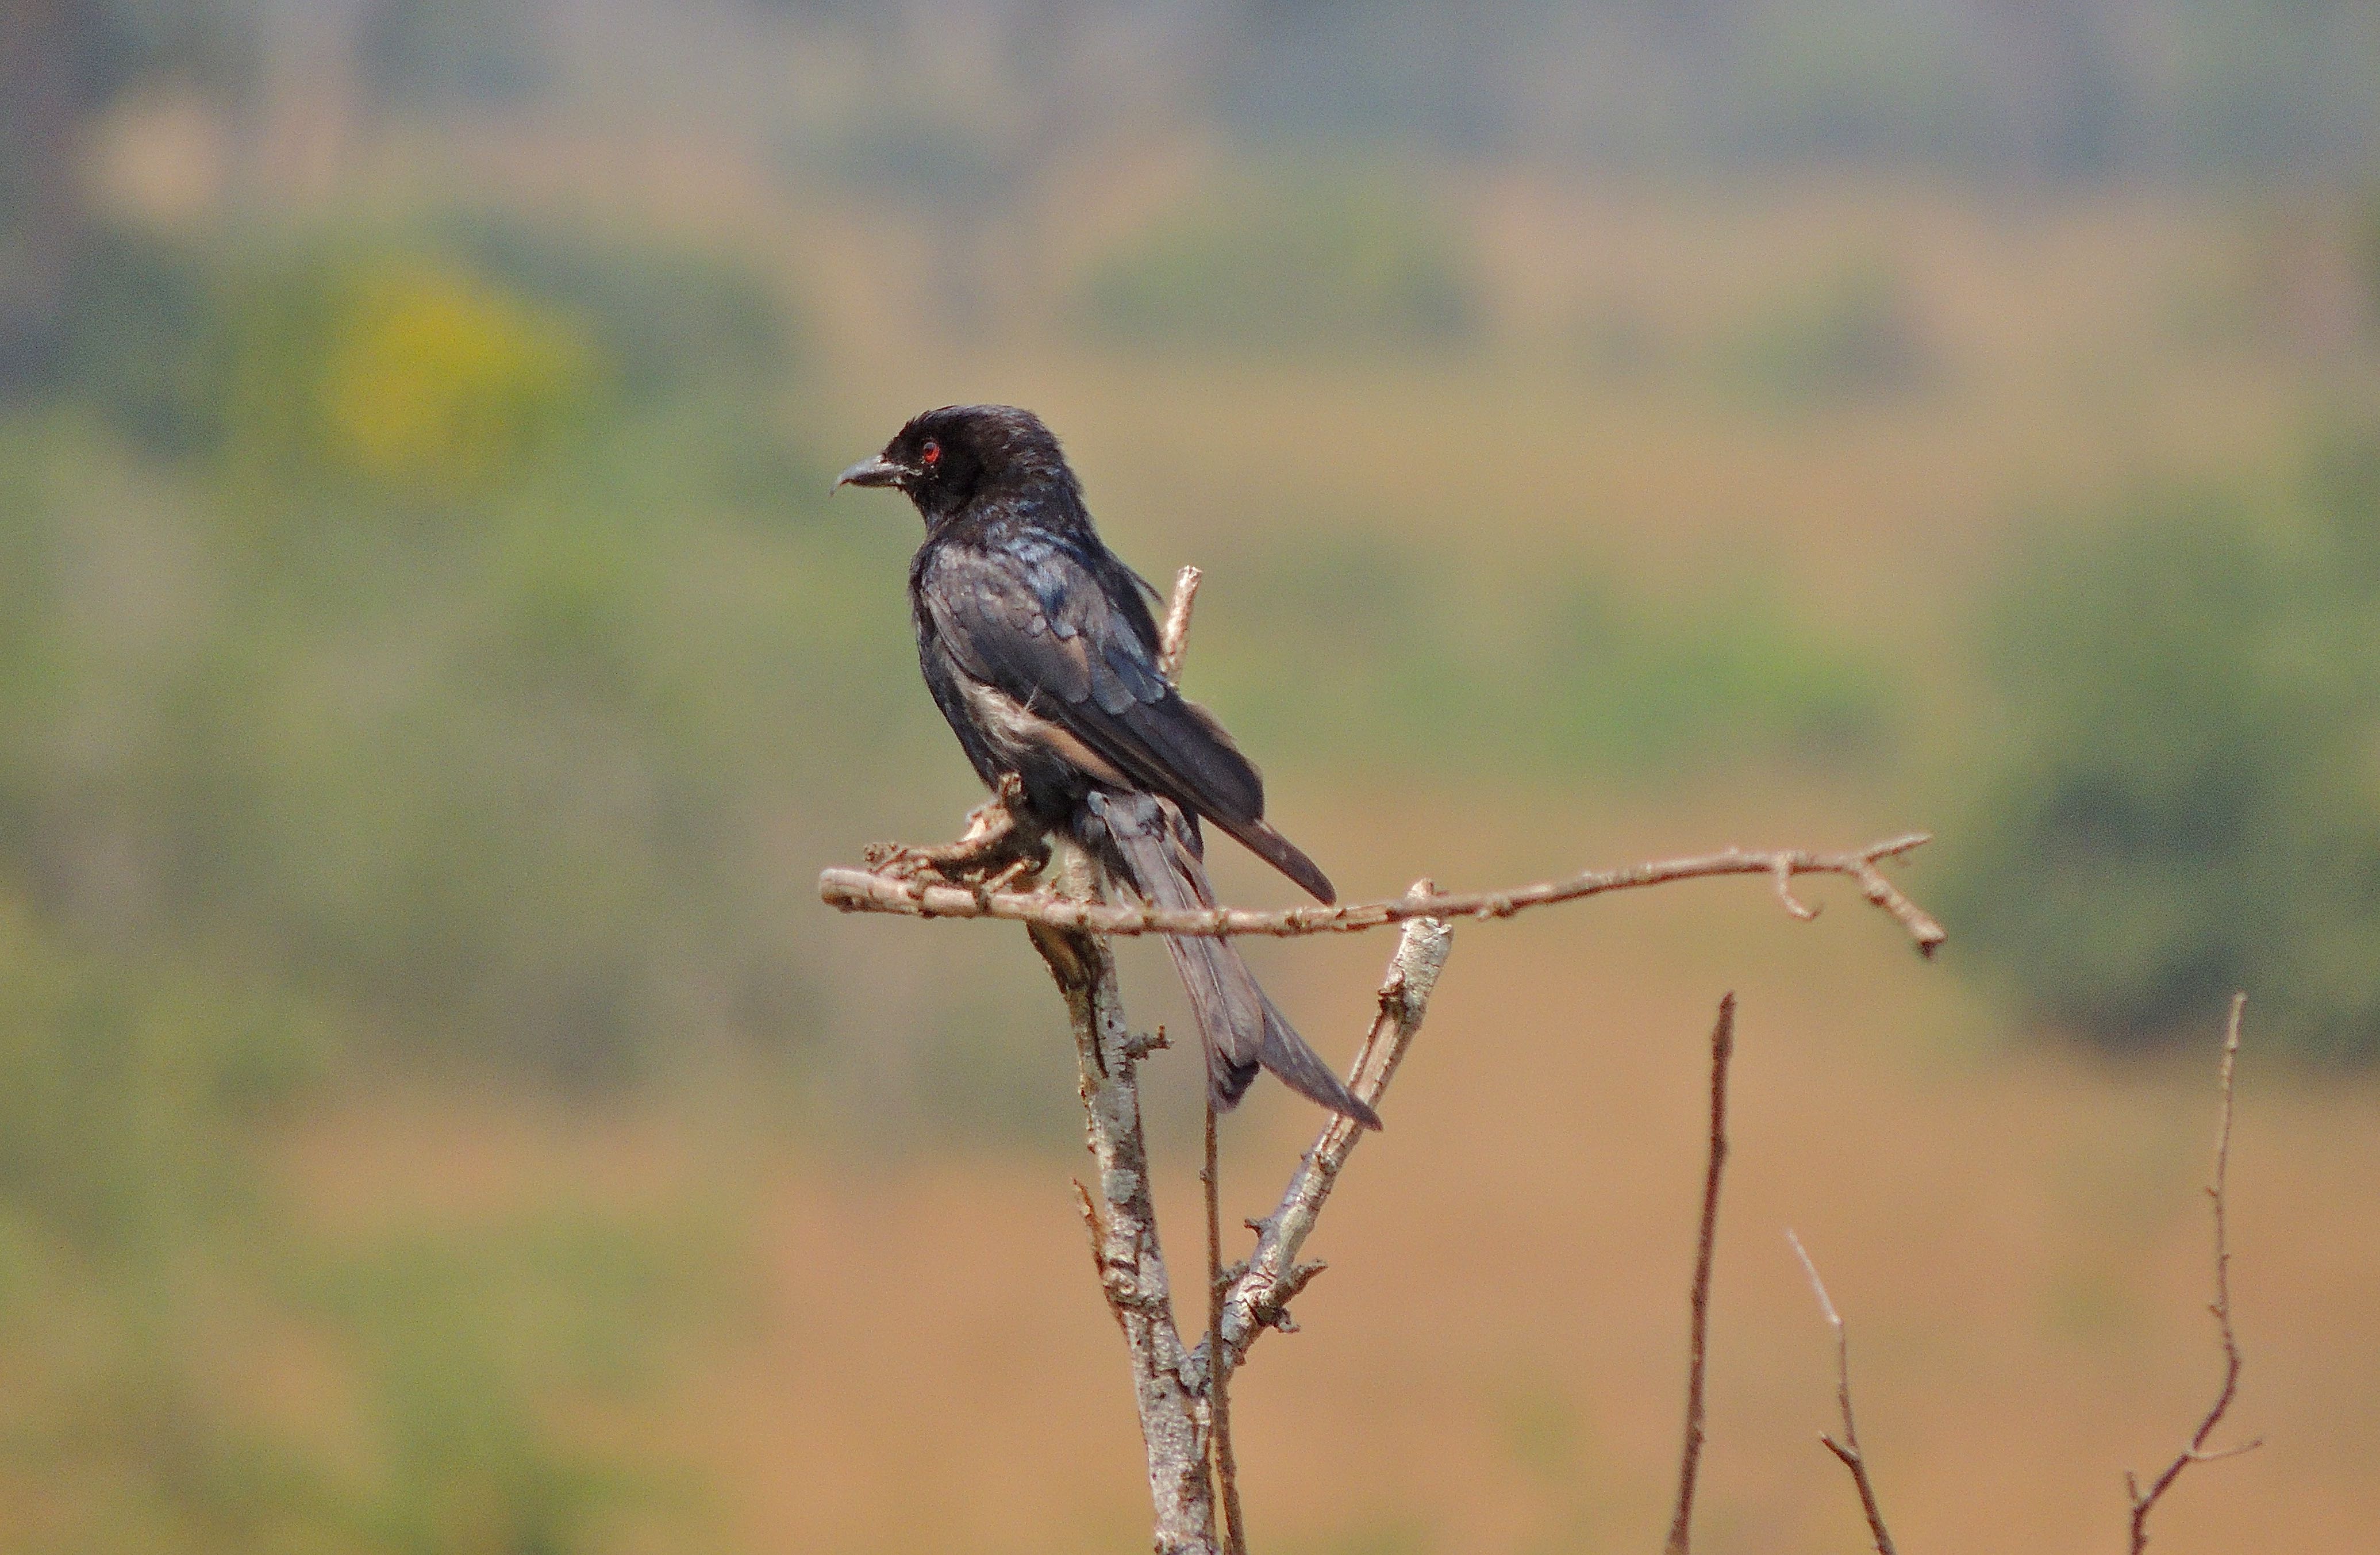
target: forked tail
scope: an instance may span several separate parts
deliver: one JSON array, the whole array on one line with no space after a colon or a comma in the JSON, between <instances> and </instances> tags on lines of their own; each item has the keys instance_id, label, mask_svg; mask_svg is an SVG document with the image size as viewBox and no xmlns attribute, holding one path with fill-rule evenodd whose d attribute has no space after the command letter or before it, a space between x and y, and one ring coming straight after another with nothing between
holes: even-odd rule
<instances>
[{"instance_id":1,"label":"forked tail","mask_svg":"<svg viewBox=\"0 0 2380 1555\"><path fill-rule=\"evenodd\" d=\"M1375 1111L1353 1095L1332 1069L1305 1043L1260 988L1235 945L1227 938L1167 936L1165 940L1202 1030L1210 1096L1218 1112L1233 1108L1251 1086L1259 1068L1269 1069L1294 1091L1326 1108L1377 1130L1381 1124ZM1086 801L1091 822L1083 837L1114 885L1142 903L1166 909L1197 909L1215 905L1194 832L1172 806L1147 795L1094 791Z\"/></svg>"}]
</instances>

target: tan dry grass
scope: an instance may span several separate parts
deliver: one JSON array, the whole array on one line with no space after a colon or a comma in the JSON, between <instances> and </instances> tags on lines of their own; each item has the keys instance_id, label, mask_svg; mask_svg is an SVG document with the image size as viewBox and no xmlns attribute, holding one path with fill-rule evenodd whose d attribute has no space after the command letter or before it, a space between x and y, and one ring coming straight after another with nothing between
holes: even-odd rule
<instances>
[{"instance_id":1,"label":"tan dry grass","mask_svg":"<svg viewBox=\"0 0 2380 1555\"><path fill-rule=\"evenodd\" d=\"M1828 1410L1826 1340L1779 1232L1799 1226L1851 1313L1866 1432L1889 1509L1912 1549L2102 1549L2120 1521L2119 1469L2171 1451L2214 1378L2203 1209L2209 1064L2177 1064L2146 1078L2041 1055L1930 1063L1901 1049L1937 998L1904 985L1871 1006L1842 947L1810 935L1801 967L1732 978L1746 988L1736 1159L1718 1266L1706 1549L1819 1549L1849 1543L1857 1511L1814 1439ZM1378 1145L1361 1158L1323 1233L1333 1269L1303 1302L1304 1336L1269 1342L1245 1379L1239 1414L1251 1514L1278 1548L1327 1548L1366 1528L1411 1527L1421 1549L1514 1551L1654 1537L1672 1458L1694 1192L1696 1027L1724 975L1648 966L1628 944L1579 945L1572 959L1473 932ZM1135 1524L1137 1459L1112 1329L1099 1307L1058 1165L977 1160L922 1164L871 1181L796 1163L769 1199L774 1305L755 1342L685 1399L756 1549L1094 1549ZM2162 1549L2349 1548L2380 1512L2368 1465L2379 1446L2379 1184L2351 1166L2380 1143L2380 1107L2368 1088L2315 1093L2259 1075L2252 1055L2237 1165L2240 1305L2251 1365L2237 1418L2274 1446L2195 1478L2161 1516ZM1305 1121L1279 1110L1233 1143L1232 1202L1257 1209ZM1181 1254L1195 1221L1184 1161L1167 1202Z\"/></svg>"}]
</instances>

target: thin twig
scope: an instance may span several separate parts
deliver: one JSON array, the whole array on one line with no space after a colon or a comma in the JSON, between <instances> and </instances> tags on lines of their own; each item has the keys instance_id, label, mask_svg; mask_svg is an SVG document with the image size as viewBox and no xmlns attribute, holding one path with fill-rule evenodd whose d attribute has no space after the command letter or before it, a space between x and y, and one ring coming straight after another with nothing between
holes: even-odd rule
<instances>
[{"instance_id":1,"label":"thin twig","mask_svg":"<svg viewBox=\"0 0 2380 1555\"><path fill-rule=\"evenodd\" d=\"M1259 1239L1246 1268L1232 1283L1225 1299L1219 1353L1202 1346L1188 1361L1194 1379L1204 1376L1208 1355L1220 1353L1227 1370L1238 1367L1257 1334L1268 1327L1294 1331L1287 1306L1324 1267L1320 1262L1298 1262L1298 1256L1350 1155L1366 1130L1350 1119L1334 1115L1305 1153L1271 1216L1251 1224ZM1378 991L1378 1011L1356 1057L1348 1085L1355 1096L1377 1108L1419 1027L1451 945L1451 927L1435 919L1420 918L1408 922ZM1416 881L1409 900L1428 899L1432 882Z\"/></svg>"},{"instance_id":2,"label":"thin twig","mask_svg":"<svg viewBox=\"0 0 2380 1555\"><path fill-rule=\"evenodd\" d=\"M1822 1434L1821 1442L1850 1470L1878 1555L1895 1555L1893 1542L1883 1518L1856 1434L1849 1372L1847 1327L1828 1295L1815 1263L1796 1234L1789 1228L1785 1235L1802 1263L1823 1314L1835 1334L1841 1438Z\"/></svg>"},{"instance_id":3,"label":"thin twig","mask_svg":"<svg viewBox=\"0 0 2380 1555\"><path fill-rule=\"evenodd\" d=\"M2225 1361L2220 1391L2188 1444L2143 1492L2133 1474L2126 1474L2126 1489L2131 1503L2130 1547L2132 1555L2139 1555L2148 1545L2147 1521L2155 1505L2189 1465L2242 1454L2261 1446L2261 1438L2222 1450L2210 1450L2206 1443L2236 1397L2242 1359L2230 1312L2227 1209L2228 1160L2233 1112L2233 1077L2246 995L2236 992L2229 1010L2219 1069L2219 1108L2212 1181L2206 1191L2212 1202L2215 1253L2215 1299L2208 1309L2216 1320Z\"/></svg>"},{"instance_id":4,"label":"thin twig","mask_svg":"<svg viewBox=\"0 0 2380 1555\"><path fill-rule=\"evenodd\" d=\"M1324 932L1353 932L1419 919L1501 918L1524 909L1692 879L1746 874L1767 875L1780 884L1788 907L1811 916L1790 893L1791 879L1801 874L1837 874L1855 880L1867 900L1888 913L1911 934L1921 953L1929 955L1948 937L1940 925L1891 883L1879 868L1880 861L1905 854L1931 840L1926 833L1912 833L1847 852L1728 849L1716 854L1650 862L1613 870L1596 870L1500 892L1431 894L1333 906L1312 905L1269 911L1222 907L1185 910L1095 903L1043 892L992 892L849 868L828 869L819 877L821 900L844 911L868 911L927 917L1009 919L1077 932L1125 936L1154 933L1202 937L1266 934L1286 937Z\"/></svg>"},{"instance_id":5,"label":"thin twig","mask_svg":"<svg viewBox=\"0 0 2380 1555\"><path fill-rule=\"evenodd\" d=\"M1712 1278L1718 1202L1728 1148L1726 1127L1727 1079L1733 1049L1735 998L1731 991L1723 996L1711 1039L1709 1140L1695 1270L1691 1294L1690 1361L1686 1412L1676 1507L1667 1546L1668 1555L1688 1555L1691 1546L1691 1522L1700 1456L1705 1436L1705 1392L1708 1303Z\"/></svg>"},{"instance_id":6,"label":"thin twig","mask_svg":"<svg viewBox=\"0 0 2380 1555\"><path fill-rule=\"evenodd\" d=\"M1212 1369L1207 1386L1210 1447L1226 1555L1246 1555L1229 1416L1230 1366ZM1205 1112L1205 1158L1201 1179L1204 1189L1207 1226L1208 1355L1219 1351L1225 1284L1221 1263L1217 1124L1212 1092L1208 1092Z\"/></svg>"},{"instance_id":7,"label":"thin twig","mask_svg":"<svg viewBox=\"0 0 2380 1555\"><path fill-rule=\"evenodd\" d=\"M1167 683L1178 686L1186 651L1186 639L1202 573L1196 566L1184 565L1178 574L1161 630L1158 667Z\"/></svg>"}]
</instances>

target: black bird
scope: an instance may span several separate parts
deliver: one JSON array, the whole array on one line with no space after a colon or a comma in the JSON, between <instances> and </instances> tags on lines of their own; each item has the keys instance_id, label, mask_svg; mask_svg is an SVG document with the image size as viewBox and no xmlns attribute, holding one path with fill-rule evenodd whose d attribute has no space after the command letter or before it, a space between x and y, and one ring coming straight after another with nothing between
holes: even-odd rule
<instances>
[{"instance_id":1,"label":"black bird","mask_svg":"<svg viewBox=\"0 0 2380 1555\"><path fill-rule=\"evenodd\" d=\"M996 792L1013 777L1028 829L1064 836L1087 851L1111 887L1131 899L1170 910L1215 905L1202 861L1201 819L1226 832L1325 904L1336 900L1331 883L1305 855L1265 821L1261 776L1210 713L1178 694L1160 671L1154 589L1102 543L1056 438L1030 411L998 406L958 406L926 411L903 427L879 455L852 466L835 484L899 488L917 506L928 532L910 566L909 586L921 666L929 689L980 778ZM1313 1101L1377 1129L1378 1114L1352 1094L1272 1004L1229 939L1166 939L1203 1032L1210 1095L1218 1111L1235 1105L1263 1066Z\"/></svg>"}]
</instances>

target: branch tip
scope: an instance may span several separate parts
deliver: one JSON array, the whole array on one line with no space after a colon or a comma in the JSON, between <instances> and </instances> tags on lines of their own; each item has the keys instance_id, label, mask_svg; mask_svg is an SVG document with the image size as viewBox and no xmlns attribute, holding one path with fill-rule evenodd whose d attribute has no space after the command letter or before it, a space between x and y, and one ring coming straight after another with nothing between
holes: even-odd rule
<instances>
[{"instance_id":1,"label":"branch tip","mask_svg":"<svg viewBox=\"0 0 2380 1555\"><path fill-rule=\"evenodd\" d=\"M1235 1366L1264 1328L1297 1331L1284 1307L1325 1266L1298 1257L1347 1160L1365 1131L1351 1120L1333 1116L1308 1148L1271 1214L1245 1222L1259 1240L1227 1295L1219 1350L1227 1366ZM1378 1006L1349 1073L1349 1087L1361 1100L1377 1107L1427 1014L1430 996L1451 946L1452 929L1440 919L1416 917L1406 922L1381 981Z\"/></svg>"},{"instance_id":2,"label":"branch tip","mask_svg":"<svg viewBox=\"0 0 2380 1555\"><path fill-rule=\"evenodd\" d=\"M2230 1312L2228 1232L2228 1165L2233 1114L2235 1065L2246 998L2235 992L2228 1010L2218 1069L2218 1112L2211 1182L2204 1189L2212 1203L2215 1295L2207 1309L2216 1321L2224 1372L2216 1397L2184 1448L2143 1491L2131 1471L2125 1476L2131 1506L2130 1549L2132 1555L2140 1555L2148 1545L2148 1520L2155 1507L2190 1464L2241 1455L2262 1445L2261 1438L2227 1449L2210 1449L2206 1444L2236 1397L2243 1360Z\"/></svg>"},{"instance_id":3,"label":"branch tip","mask_svg":"<svg viewBox=\"0 0 2380 1555\"><path fill-rule=\"evenodd\" d=\"M1805 921L1815 918L1820 909L1805 905L1799 900L1792 890L1793 862L1790 855L1779 854L1771 865L1776 893L1781 904L1790 915Z\"/></svg>"},{"instance_id":4,"label":"branch tip","mask_svg":"<svg viewBox=\"0 0 2380 1555\"><path fill-rule=\"evenodd\" d=\"M1719 1197L1728 1148L1726 1127L1727 1080L1734 1045L1735 995L1731 990L1723 995L1711 1036L1709 1130L1706 1178L1699 1224L1696 1262L1691 1287L1688 1386L1675 1509L1666 1555L1689 1555L1693 1508L1705 1429L1707 1322Z\"/></svg>"},{"instance_id":5,"label":"branch tip","mask_svg":"<svg viewBox=\"0 0 2380 1555\"><path fill-rule=\"evenodd\" d=\"M1835 1333L1840 1440L1823 1432L1820 1440L1845 1466L1851 1474L1877 1555L1895 1555L1894 1546L1880 1508L1857 1436L1849 1371L1848 1328L1829 1296L1813 1259L1795 1233L1788 1227L1784 1234L1803 1266L1822 1313Z\"/></svg>"}]
</instances>

